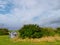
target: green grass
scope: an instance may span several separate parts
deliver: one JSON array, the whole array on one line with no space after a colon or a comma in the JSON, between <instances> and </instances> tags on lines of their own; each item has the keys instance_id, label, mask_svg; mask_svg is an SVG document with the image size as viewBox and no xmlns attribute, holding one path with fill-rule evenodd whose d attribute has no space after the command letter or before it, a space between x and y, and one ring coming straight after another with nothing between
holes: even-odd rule
<instances>
[{"instance_id":1,"label":"green grass","mask_svg":"<svg viewBox=\"0 0 60 45\"><path fill-rule=\"evenodd\" d=\"M60 45L60 41L52 42L43 42L37 43L29 42L25 41L27 42L20 42L22 41L18 42L14 42L8 37L10 36L0 36L0 45Z\"/></svg>"}]
</instances>

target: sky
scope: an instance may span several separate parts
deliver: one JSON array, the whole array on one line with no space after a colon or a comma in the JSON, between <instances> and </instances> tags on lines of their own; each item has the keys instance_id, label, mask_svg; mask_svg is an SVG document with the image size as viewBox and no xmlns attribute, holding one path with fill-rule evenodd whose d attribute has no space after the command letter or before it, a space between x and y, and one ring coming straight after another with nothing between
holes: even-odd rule
<instances>
[{"instance_id":1,"label":"sky","mask_svg":"<svg viewBox=\"0 0 60 45\"><path fill-rule=\"evenodd\" d=\"M21 27L25 24L37 24L44 27L60 27L60 0L0 0L0 28L4 27L3 28L13 29L17 29Z\"/></svg>"}]
</instances>

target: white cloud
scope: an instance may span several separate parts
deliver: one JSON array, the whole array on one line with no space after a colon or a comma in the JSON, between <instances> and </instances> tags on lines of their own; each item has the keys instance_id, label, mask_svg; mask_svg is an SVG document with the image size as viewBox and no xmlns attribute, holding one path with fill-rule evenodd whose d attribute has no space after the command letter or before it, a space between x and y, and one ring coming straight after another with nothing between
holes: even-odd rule
<instances>
[{"instance_id":1,"label":"white cloud","mask_svg":"<svg viewBox=\"0 0 60 45\"><path fill-rule=\"evenodd\" d=\"M19 26L25 24L34 23L42 25L49 24L50 25L49 23L52 21L57 20L60 16L60 0L13 0L12 4L13 3L14 3L14 7L15 6L13 10L11 11L12 13L11 14L3 15L1 13L0 18L1 23L8 24L8 26L10 26L14 27ZM35 18L36 17L38 18ZM47 25L47 26L48 26L49 25Z\"/></svg>"}]
</instances>

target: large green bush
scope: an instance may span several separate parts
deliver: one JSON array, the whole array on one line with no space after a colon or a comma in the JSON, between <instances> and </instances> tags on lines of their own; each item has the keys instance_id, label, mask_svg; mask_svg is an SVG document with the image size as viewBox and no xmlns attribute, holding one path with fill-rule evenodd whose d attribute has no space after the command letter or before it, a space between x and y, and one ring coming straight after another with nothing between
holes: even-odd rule
<instances>
[{"instance_id":1,"label":"large green bush","mask_svg":"<svg viewBox=\"0 0 60 45\"><path fill-rule=\"evenodd\" d=\"M19 31L19 33L20 37L25 38L40 38L44 36L54 36L55 34L54 29L50 28L42 28L35 24L31 24L27 25L24 25Z\"/></svg>"},{"instance_id":2,"label":"large green bush","mask_svg":"<svg viewBox=\"0 0 60 45\"><path fill-rule=\"evenodd\" d=\"M25 25L19 30L20 36L20 37L24 38L28 37L26 38L38 38L42 37L41 29L38 25L30 24L29 25Z\"/></svg>"}]
</instances>

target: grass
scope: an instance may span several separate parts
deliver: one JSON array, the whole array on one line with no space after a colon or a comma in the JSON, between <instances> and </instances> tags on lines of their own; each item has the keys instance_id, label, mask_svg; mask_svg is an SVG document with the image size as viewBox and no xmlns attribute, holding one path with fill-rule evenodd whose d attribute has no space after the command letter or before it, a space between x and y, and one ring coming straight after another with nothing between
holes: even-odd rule
<instances>
[{"instance_id":1,"label":"grass","mask_svg":"<svg viewBox=\"0 0 60 45\"><path fill-rule=\"evenodd\" d=\"M56 36L57 37L45 37L38 39L27 39L29 38L25 39L10 39L9 36L0 36L0 45L60 45L60 37Z\"/></svg>"}]
</instances>

